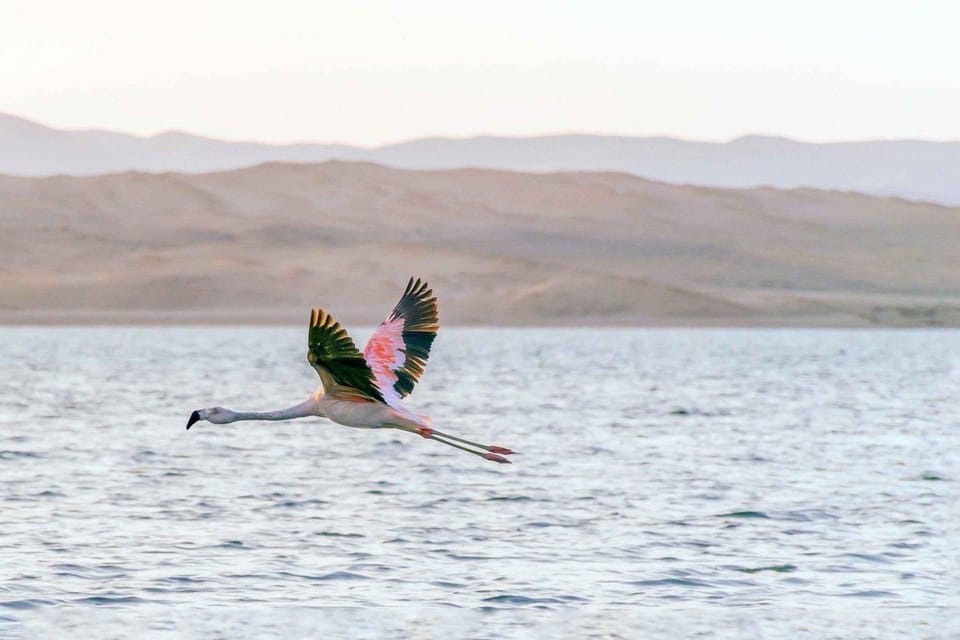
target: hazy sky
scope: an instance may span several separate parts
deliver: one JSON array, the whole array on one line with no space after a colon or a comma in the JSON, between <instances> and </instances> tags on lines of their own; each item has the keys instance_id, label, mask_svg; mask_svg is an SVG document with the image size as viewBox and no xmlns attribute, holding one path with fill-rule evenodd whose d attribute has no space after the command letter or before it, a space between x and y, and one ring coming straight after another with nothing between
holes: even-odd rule
<instances>
[{"instance_id":1,"label":"hazy sky","mask_svg":"<svg viewBox=\"0 0 960 640\"><path fill-rule=\"evenodd\" d=\"M578 2L512 0L460 1L203 1L181 2L0 0L0 110L64 128L110 128L146 135L173 128L219 137L283 141L334 141L373 144L430 135L531 134L578 131L625 134L659 134L718 140L748 133L778 134L809 140L911 137L960 140L960 2L936 2L723 0L706 2L593 0Z\"/></svg>"}]
</instances>

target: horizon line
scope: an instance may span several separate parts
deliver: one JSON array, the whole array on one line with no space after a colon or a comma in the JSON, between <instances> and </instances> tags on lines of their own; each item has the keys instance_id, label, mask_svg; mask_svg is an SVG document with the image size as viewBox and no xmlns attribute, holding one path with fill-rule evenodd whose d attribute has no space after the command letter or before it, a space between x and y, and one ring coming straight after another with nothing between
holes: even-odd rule
<instances>
[{"instance_id":1,"label":"horizon line","mask_svg":"<svg viewBox=\"0 0 960 640\"><path fill-rule=\"evenodd\" d=\"M61 128L46 122L10 112L0 111L0 117L19 121L49 130L65 133L106 133L123 135L138 139L147 140L171 136L181 136L233 144L254 144L273 147L308 146L324 146L347 147L366 150L375 150L424 141L464 141L488 139L517 140L529 140L578 137L647 140L665 140L689 143L723 146L750 139L777 140L803 145L821 146L874 143L912 143L953 144L960 143L960 138L873 137L829 140L803 139L775 133L746 132L724 139L696 138L675 134L645 134L594 132L580 130L517 134L486 133L464 134L431 134L402 138L394 141L377 144L367 144L336 141L297 140L293 141L268 141L245 138L225 138L179 129L164 129L154 133L144 134L99 127Z\"/></svg>"}]
</instances>

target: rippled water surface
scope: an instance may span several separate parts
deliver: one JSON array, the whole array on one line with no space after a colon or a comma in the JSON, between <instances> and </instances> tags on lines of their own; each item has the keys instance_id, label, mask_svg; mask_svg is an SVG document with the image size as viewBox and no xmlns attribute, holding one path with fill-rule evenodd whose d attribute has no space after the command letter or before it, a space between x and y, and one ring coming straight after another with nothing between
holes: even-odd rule
<instances>
[{"instance_id":1,"label":"rippled water surface","mask_svg":"<svg viewBox=\"0 0 960 640\"><path fill-rule=\"evenodd\" d=\"M433 415L437 427L470 438L494 441L520 451L513 465L497 465L403 433L347 429L319 420L183 428L190 410L217 404L248 410L282 408L303 399L319 381L305 361L305 330L270 328L6 328L0 339L0 637L290 638L295 637L636 637L639 632L706 637L959 637L960 633L960 331L444 329L423 380L410 406Z\"/></svg>"}]
</instances>

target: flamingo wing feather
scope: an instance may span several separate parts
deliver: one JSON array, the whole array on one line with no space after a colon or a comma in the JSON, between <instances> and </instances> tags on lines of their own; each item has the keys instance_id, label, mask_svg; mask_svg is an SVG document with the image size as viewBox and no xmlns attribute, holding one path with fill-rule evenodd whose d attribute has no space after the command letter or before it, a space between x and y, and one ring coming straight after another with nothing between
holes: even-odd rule
<instances>
[{"instance_id":1,"label":"flamingo wing feather","mask_svg":"<svg viewBox=\"0 0 960 640\"><path fill-rule=\"evenodd\" d=\"M374 376L378 387L388 404L410 394L424 372L431 347L439 327L438 305L436 298L426 282L411 278L400 300L370 338L364 348L363 357Z\"/></svg>"},{"instance_id":2,"label":"flamingo wing feather","mask_svg":"<svg viewBox=\"0 0 960 640\"><path fill-rule=\"evenodd\" d=\"M325 392L357 396L366 399L384 402L384 397L378 386L373 372L349 335L333 317L321 309L313 309L308 335L308 347L307 360L320 376Z\"/></svg>"}]
</instances>

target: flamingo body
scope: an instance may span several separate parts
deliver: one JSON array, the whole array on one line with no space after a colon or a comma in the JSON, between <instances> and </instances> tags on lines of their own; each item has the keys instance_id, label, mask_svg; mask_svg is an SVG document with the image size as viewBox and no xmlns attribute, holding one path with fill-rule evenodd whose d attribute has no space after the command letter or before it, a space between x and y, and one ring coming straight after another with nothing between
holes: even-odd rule
<instances>
[{"instance_id":1,"label":"flamingo body","mask_svg":"<svg viewBox=\"0 0 960 640\"><path fill-rule=\"evenodd\" d=\"M397 409L381 403L362 400L329 398L324 395L320 395L317 400L317 414L341 425L358 428L379 428L388 426L399 427L419 428L430 426L419 422Z\"/></svg>"}]
</instances>

